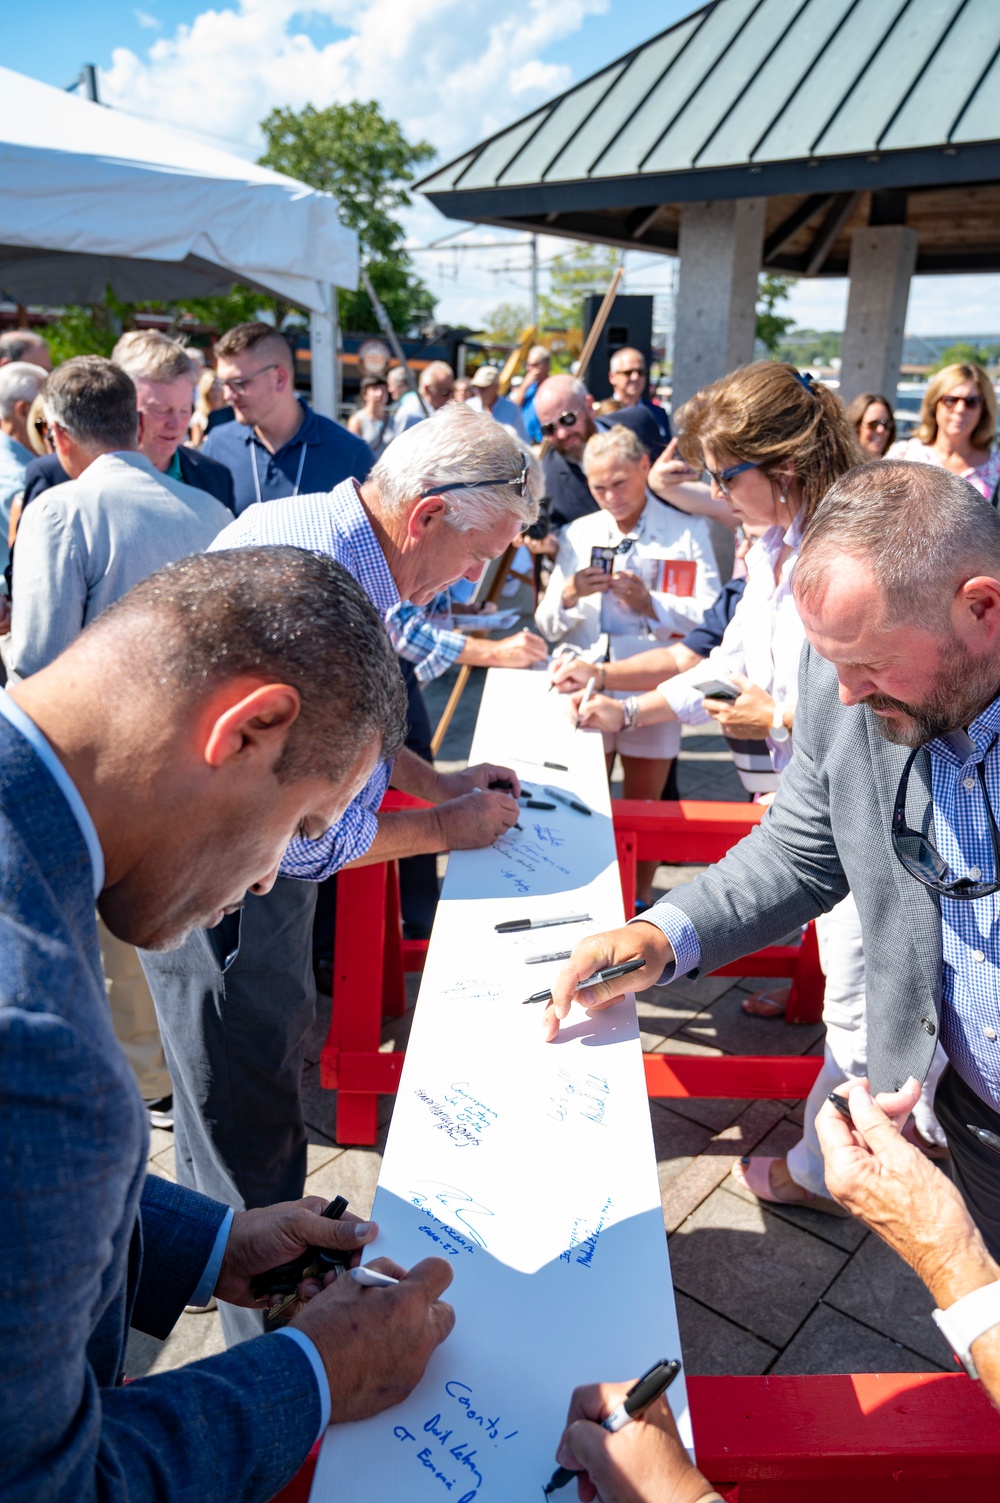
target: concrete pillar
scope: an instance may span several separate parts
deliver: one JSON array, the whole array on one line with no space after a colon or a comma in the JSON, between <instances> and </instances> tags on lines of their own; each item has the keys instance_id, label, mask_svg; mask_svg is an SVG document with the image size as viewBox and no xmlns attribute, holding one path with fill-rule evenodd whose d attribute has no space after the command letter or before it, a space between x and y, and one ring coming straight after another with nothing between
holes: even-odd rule
<instances>
[{"instance_id":1,"label":"concrete pillar","mask_svg":"<svg viewBox=\"0 0 1000 1503\"><path fill-rule=\"evenodd\" d=\"M766 200L756 198L684 204L681 212L679 242L680 267L676 298L676 326L673 373L673 410L700 388L753 359L757 287L762 255Z\"/></svg>"},{"instance_id":2,"label":"concrete pillar","mask_svg":"<svg viewBox=\"0 0 1000 1503\"><path fill-rule=\"evenodd\" d=\"M312 312L310 318L311 407L321 415L337 419L339 411L340 389L338 347L337 288L332 286L328 289L330 295L329 312Z\"/></svg>"},{"instance_id":3,"label":"concrete pillar","mask_svg":"<svg viewBox=\"0 0 1000 1503\"><path fill-rule=\"evenodd\" d=\"M898 382L910 281L915 268L918 240L917 232L900 224L859 228L852 235L849 265L850 288L842 352L840 395L846 404L864 390L881 391L892 401Z\"/></svg>"}]
</instances>

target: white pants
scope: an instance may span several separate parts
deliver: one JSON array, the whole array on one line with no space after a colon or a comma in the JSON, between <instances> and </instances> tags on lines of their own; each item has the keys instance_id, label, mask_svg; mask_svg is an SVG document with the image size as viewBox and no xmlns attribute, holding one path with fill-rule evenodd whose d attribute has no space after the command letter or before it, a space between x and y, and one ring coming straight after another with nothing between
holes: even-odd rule
<instances>
[{"instance_id":1,"label":"white pants","mask_svg":"<svg viewBox=\"0 0 1000 1503\"><path fill-rule=\"evenodd\" d=\"M865 1003L865 976L860 919L851 895L816 921L820 960L826 979L823 1015L826 1032L822 1067L805 1104L802 1138L787 1155L788 1170L796 1183L815 1194L829 1195L825 1183L823 1158L815 1127L815 1118L829 1093L847 1080L863 1077L867 1072L867 1045ZM938 1046L913 1118L919 1131L927 1140L944 1145L944 1135L933 1112L933 1093L948 1059Z\"/></svg>"}]
</instances>

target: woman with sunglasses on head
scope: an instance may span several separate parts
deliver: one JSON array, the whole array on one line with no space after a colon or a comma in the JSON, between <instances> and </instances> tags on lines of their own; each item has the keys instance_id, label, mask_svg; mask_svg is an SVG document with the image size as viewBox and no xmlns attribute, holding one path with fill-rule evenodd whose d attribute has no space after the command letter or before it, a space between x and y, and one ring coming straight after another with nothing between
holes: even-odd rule
<instances>
[{"instance_id":1,"label":"woman with sunglasses on head","mask_svg":"<svg viewBox=\"0 0 1000 1503\"><path fill-rule=\"evenodd\" d=\"M896 439L896 428L891 406L888 399L879 393L866 392L857 396L847 407L846 415L857 436L857 440L862 453L869 459L883 458Z\"/></svg>"},{"instance_id":2,"label":"woman with sunglasses on head","mask_svg":"<svg viewBox=\"0 0 1000 1503\"><path fill-rule=\"evenodd\" d=\"M631 428L616 426L590 436L582 455L588 485L599 510L571 521L561 533L555 565L535 617L538 628L548 639L610 661L630 657L652 643L680 638L698 624L719 592L719 576L706 522L685 517L656 500L648 491L649 455ZM680 725L659 725L638 731L618 726L603 737L609 773L616 753L622 755L625 798L659 798L679 746ZM648 903L655 863L640 863L638 896Z\"/></svg>"},{"instance_id":3,"label":"woman with sunglasses on head","mask_svg":"<svg viewBox=\"0 0 1000 1503\"><path fill-rule=\"evenodd\" d=\"M839 397L790 365L762 362L740 369L704 390L676 416L685 458L708 472L714 497L725 499L743 527L765 530L747 556L748 583L720 645L703 662L637 698L610 699L597 694L582 711L581 723L608 732L625 725L700 724L714 718L730 743L742 781L751 793L769 800L792 753L798 666L804 633L790 586L803 531L831 484L862 459ZM826 1190L814 1119L827 1093L846 1079L865 1074L864 969L858 913L850 896L816 923L827 981L824 1007L827 1035L823 1069L806 1105L803 1138L785 1157L751 1157L734 1165L734 1176L759 1199L842 1214ZM747 999L743 1009L755 1017L781 1018L787 993L764 992ZM644 685L642 657L617 667L616 676L634 672L634 687Z\"/></svg>"},{"instance_id":4,"label":"woman with sunglasses on head","mask_svg":"<svg viewBox=\"0 0 1000 1503\"><path fill-rule=\"evenodd\" d=\"M967 480L988 500L993 501L1000 483L1000 455L992 452L997 422L997 399L987 373L974 362L946 366L931 377L921 406L921 425L913 438L895 443L887 450L886 458L921 462L945 468Z\"/></svg>"}]
</instances>

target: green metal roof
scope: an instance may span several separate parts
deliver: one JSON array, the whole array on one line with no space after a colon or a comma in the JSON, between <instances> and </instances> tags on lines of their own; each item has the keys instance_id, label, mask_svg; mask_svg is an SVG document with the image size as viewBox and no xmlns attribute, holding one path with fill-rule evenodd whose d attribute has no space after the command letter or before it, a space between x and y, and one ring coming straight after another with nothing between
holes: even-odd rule
<instances>
[{"instance_id":1,"label":"green metal roof","mask_svg":"<svg viewBox=\"0 0 1000 1503\"><path fill-rule=\"evenodd\" d=\"M764 196L816 202L815 215L849 206L831 202L838 195L902 190L909 193L1000 181L1000 0L715 0L423 180L418 186L446 215L667 250L676 247L676 226L659 209L691 200ZM985 254L974 235L971 254Z\"/></svg>"}]
</instances>

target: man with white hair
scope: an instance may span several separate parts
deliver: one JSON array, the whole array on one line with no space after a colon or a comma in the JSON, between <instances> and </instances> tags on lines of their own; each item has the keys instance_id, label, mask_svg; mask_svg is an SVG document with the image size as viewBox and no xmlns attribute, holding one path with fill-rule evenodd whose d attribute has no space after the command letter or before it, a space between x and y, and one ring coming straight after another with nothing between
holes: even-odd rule
<instances>
[{"instance_id":1,"label":"man with white hair","mask_svg":"<svg viewBox=\"0 0 1000 1503\"><path fill-rule=\"evenodd\" d=\"M206 491L235 512L233 477L226 466L184 443L193 413L194 391L199 373L188 351L177 341L157 330L136 330L123 334L113 349L111 359L133 379L140 418L139 448L162 475Z\"/></svg>"},{"instance_id":2,"label":"man with white hair","mask_svg":"<svg viewBox=\"0 0 1000 1503\"><path fill-rule=\"evenodd\" d=\"M237 1207L261 1206L287 1198L287 1186L304 1186L307 1144L300 1092L306 1038L316 1018L316 994L311 965L311 938L317 883L345 866L490 844L517 820L520 785L514 771L486 764L445 775L405 750L392 764L381 762L339 822L318 838L297 837L287 849L276 884L266 896L249 895L244 908L211 931L198 931L175 953L143 954L174 1084L177 1180ZM456 404L393 441L363 484L348 478L330 493L286 498L252 507L218 537L212 548L294 545L332 556L354 575L384 618L404 599L420 606L457 579L473 578L535 519L537 508L528 491L528 462L514 437L491 419ZM223 1328L230 1343L259 1332L259 1314L223 1307ZM379 814L389 779L394 786L431 802L428 809ZM502 779L509 781L513 794L486 789Z\"/></svg>"},{"instance_id":3,"label":"man with white hair","mask_svg":"<svg viewBox=\"0 0 1000 1503\"><path fill-rule=\"evenodd\" d=\"M48 345L44 338L34 330L23 328L18 328L0 335L0 367L16 362L24 362L39 366L47 375L52 369L52 362Z\"/></svg>"},{"instance_id":4,"label":"man with white hair","mask_svg":"<svg viewBox=\"0 0 1000 1503\"><path fill-rule=\"evenodd\" d=\"M28 412L46 377L46 371L39 366L23 361L12 361L0 367L0 576L6 568L9 561L8 531L13 498L23 491L26 466L36 456L30 447L27 427Z\"/></svg>"},{"instance_id":5,"label":"man with white hair","mask_svg":"<svg viewBox=\"0 0 1000 1503\"><path fill-rule=\"evenodd\" d=\"M550 353L545 346L535 345L528 351L524 381L510 392L510 400L521 409L527 435L531 443L541 443L543 436L535 409L535 397L539 387L550 375L551 360Z\"/></svg>"},{"instance_id":6,"label":"man with white hair","mask_svg":"<svg viewBox=\"0 0 1000 1503\"><path fill-rule=\"evenodd\" d=\"M451 367L444 361L431 361L422 371L418 381L419 396L411 391L400 400L393 422L393 433L396 437L453 401L454 375Z\"/></svg>"}]
</instances>

